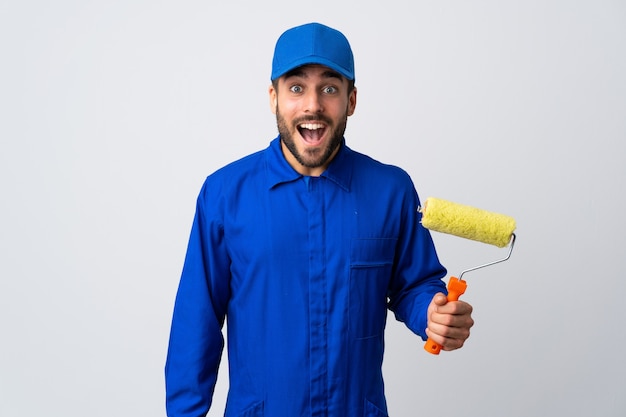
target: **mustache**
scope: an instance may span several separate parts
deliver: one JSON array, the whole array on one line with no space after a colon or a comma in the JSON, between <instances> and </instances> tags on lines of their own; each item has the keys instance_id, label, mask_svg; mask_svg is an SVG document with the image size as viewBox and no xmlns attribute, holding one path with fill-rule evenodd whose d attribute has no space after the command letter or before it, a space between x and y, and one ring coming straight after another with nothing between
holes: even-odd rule
<instances>
[{"instance_id":1,"label":"mustache","mask_svg":"<svg viewBox=\"0 0 626 417\"><path fill-rule=\"evenodd\" d=\"M328 117L324 115L310 115L308 116L303 116L294 120L294 125L298 125L307 122L316 122L320 121L328 125L332 125L332 120Z\"/></svg>"}]
</instances>

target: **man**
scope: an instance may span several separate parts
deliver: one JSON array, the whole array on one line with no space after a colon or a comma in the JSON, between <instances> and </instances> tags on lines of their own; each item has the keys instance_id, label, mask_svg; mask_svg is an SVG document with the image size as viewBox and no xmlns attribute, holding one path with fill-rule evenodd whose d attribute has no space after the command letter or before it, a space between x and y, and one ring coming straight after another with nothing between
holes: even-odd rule
<instances>
[{"instance_id":1,"label":"man","mask_svg":"<svg viewBox=\"0 0 626 417\"><path fill-rule=\"evenodd\" d=\"M357 97L352 50L344 34L314 22L288 30L276 42L269 93L271 107L277 119L279 135L266 149L225 166L207 178L198 198L196 212L174 310L166 370L167 409L169 417L205 416L210 407L224 342L221 329L228 319L229 391L225 416L387 416L387 407L383 389L382 366L387 308L422 338L429 336L449 351L463 346L472 325L471 306L461 301L447 303L441 278L447 273L438 260L429 232L419 224L418 197L409 176L401 169L378 162L347 147L343 136L348 118L355 110Z\"/></svg>"}]
</instances>

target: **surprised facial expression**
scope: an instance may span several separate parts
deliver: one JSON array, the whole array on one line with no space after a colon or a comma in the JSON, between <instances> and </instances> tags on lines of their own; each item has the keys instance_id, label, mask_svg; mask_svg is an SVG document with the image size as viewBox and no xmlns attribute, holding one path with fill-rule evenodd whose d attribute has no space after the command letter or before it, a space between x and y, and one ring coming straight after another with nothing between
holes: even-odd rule
<instances>
[{"instance_id":1,"label":"surprised facial expression","mask_svg":"<svg viewBox=\"0 0 626 417\"><path fill-rule=\"evenodd\" d=\"M339 149L347 125L347 117L353 114L356 104L356 89L349 91L349 81L336 72L320 65L307 65L291 71L279 78L276 88L270 86L270 102L277 119L277 123L284 155L292 167L298 172L304 175L318 176L324 171Z\"/></svg>"}]
</instances>

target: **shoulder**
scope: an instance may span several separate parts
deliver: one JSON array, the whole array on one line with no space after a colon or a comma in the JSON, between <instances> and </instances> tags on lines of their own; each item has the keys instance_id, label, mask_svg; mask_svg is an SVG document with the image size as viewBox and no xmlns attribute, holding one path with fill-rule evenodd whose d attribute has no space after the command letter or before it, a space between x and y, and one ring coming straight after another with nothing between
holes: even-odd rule
<instances>
[{"instance_id":1,"label":"shoulder","mask_svg":"<svg viewBox=\"0 0 626 417\"><path fill-rule=\"evenodd\" d=\"M370 156L348 148L347 149L354 162L354 168L355 178L373 183L382 183L388 186L393 184L405 186L413 187L413 183L408 173L402 168L398 166L382 162Z\"/></svg>"},{"instance_id":2,"label":"shoulder","mask_svg":"<svg viewBox=\"0 0 626 417\"><path fill-rule=\"evenodd\" d=\"M207 178L230 178L247 174L250 172L258 172L259 170L264 164L265 159L264 154L267 150L260 150L229 163L221 167L209 175Z\"/></svg>"},{"instance_id":3,"label":"shoulder","mask_svg":"<svg viewBox=\"0 0 626 417\"><path fill-rule=\"evenodd\" d=\"M265 150L260 150L229 163L217 169L206 177L200 191L198 198L203 206L211 206L216 207L238 198L243 191L253 188L258 188L259 182L264 181L266 160L264 156Z\"/></svg>"},{"instance_id":4,"label":"shoulder","mask_svg":"<svg viewBox=\"0 0 626 417\"><path fill-rule=\"evenodd\" d=\"M260 150L224 165L208 175L205 180L205 185L209 185L214 186L218 184L235 184L242 181L248 180L263 173L265 165L265 158L264 156L265 150Z\"/></svg>"}]
</instances>

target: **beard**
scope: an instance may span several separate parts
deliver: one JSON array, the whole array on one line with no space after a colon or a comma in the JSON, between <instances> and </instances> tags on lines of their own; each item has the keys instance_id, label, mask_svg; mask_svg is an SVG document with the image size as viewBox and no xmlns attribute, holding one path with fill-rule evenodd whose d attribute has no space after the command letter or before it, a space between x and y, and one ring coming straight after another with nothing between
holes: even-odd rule
<instances>
[{"instance_id":1,"label":"beard","mask_svg":"<svg viewBox=\"0 0 626 417\"><path fill-rule=\"evenodd\" d=\"M299 152L296 146L295 141L285 120L277 107L276 112L277 125L281 140L284 145L298 162L303 166L310 168L315 168L322 167L330 161L336 151L342 143L347 124L347 111L338 124L331 132L331 138L326 147L322 149L308 149L304 151L304 154ZM294 127L304 122L322 120L328 127L332 126L332 121L324 116L319 115L314 117L304 117L294 121Z\"/></svg>"}]
</instances>

